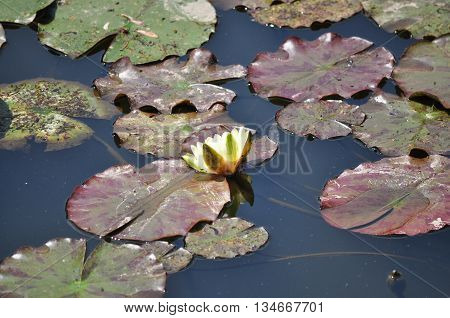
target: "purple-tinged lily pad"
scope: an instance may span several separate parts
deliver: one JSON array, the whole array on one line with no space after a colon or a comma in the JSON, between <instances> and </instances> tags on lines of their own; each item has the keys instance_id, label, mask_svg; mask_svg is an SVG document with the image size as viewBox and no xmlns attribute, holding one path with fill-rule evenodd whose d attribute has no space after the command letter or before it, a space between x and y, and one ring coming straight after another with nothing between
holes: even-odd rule
<instances>
[{"instance_id":1,"label":"purple-tinged lily pad","mask_svg":"<svg viewBox=\"0 0 450 318\"><path fill-rule=\"evenodd\" d=\"M77 240L66 238L52 240L37 248L27 247L19 249L14 255L5 259L0 265L0 297L50 297L159 297L163 295L166 281L166 274L161 263L156 261L153 254L138 246L129 244L118 245L101 242L84 263L87 242L83 239Z\"/></svg>"},{"instance_id":2,"label":"purple-tinged lily pad","mask_svg":"<svg viewBox=\"0 0 450 318\"><path fill-rule=\"evenodd\" d=\"M417 159L407 156L383 159L377 162L360 164L356 169L344 171L338 178L328 182L321 196L321 212L325 221L336 227L366 234L381 235L403 234L411 236L435 230L439 230L450 223L450 159L436 154L423 159Z\"/></svg>"},{"instance_id":3,"label":"purple-tinged lily pad","mask_svg":"<svg viewBox=\"0 0 450 318\"><path fill-rule=\"evenodd\" d=\"M156 257L157 261L162 263L165 271L169 274L175 273L180 271L186 267L192 261L193 255L188 251L183 248L176 249L175 246L164 241L155 241L153 242L142 245L142 246L147 252L152 254Z\"/></svg>"},{"instance_id":4,"label":"purple-tinged lily pad","mask_svg":"<svg viewBox=\"0 0 450 318\"><path fill-rule=\"evenodd\" d=\"M61 150L79 145L93 134L92 129L83 123L72 118L84 118L109 119L119 113L116 107L103 101L95 96L90 88L75 82L61 81L46 79L34 79L0 86L0 148L11 150L22 149L28 147L29 140L34 139L35 142L47 144L46 151Z\"/></svg>"},{"instance_id":5,"label":"purple-tinged lily pad","mask_svg":"<svg viewBox=\"0 0 450 318\"><path fill-rule=\"evenodd\" d=\"M355 137L366 143L370 147L376 147L385 155L390 156L405 155L409 154L412 149L420 149L425 151L429 154L447 154L450 150L450 116L444 111L412 101L404 97L401 97L379 91L364 105L361 108L367 116L366 120L362 125L353 127Z\"/></svg>"},{"instance_id":6,"label":"purple-tinged lily pad","mask_svg":"<svg viewBox=\"0 0 450 318\"><path fill-rule=\"evenodd\" d=\"M357 37L345 38L333 33L326 33L314 41L305 41L296 37L290 37L282 45L276 53L260 53L249 67L248 78L257 94L263 97L280 97L290 99L299 102L310 100L317 100L329 95L337 94L345 98L349 98L354 94L364 90L373 90L384 77L389 78L392 72L394 60L393 55L384 48L375 48L371 50L366 50L372 46L372 42Z\"/></svg>"},{"instance_id":7,"label":"purple-tinged lily pad","mask_svg":"<svg viewBox=\"0 0 450 318\"><path fill-rule=\"evenodd\" d=\"M292 132L300 136L313 135L322 140L341 136L345 136L351 133L352 129L347 125L358 125L362 124L365 118L364 114L358 106L353 106L341 101L319 101L315 102L293 103L284 108L277 113L276 118L277 122L282 128Z\"/></svg>"},{"instance_id":8,"label":"purple-tinged lily pad","mask_svg":"<svg viewBox=\"0 0 450 318\"><path fill-rule=\"evenodd\" d=\"M273 24L283 28L285 26L294 28L305 27L309 27L315 22L323 23L327 21L336 22L352 16L363 9L360 2L356 0L301 0L299 1L291 1L267 7L250 10L250 12L257 22L264 24Z\"/></svg>"},{"instance_id":9,"label":"purple-tinged lily pad","mask_svg":"<svg viewBox=\"0 0 450 318\"><path fill-rule=\"evenodd\" d=\"M256 227L250 222L237 218L225 218L214 221L211 225L207 224L199 231L193 233L189 233L186 238L186 249L194 254L200 255L208 259L223 258L230 258L256 251L267 242L269 236L266 230L262 227Z\"/></svg>"},{"instance_id":10,"label":"purple-tinged lily pad","mask_svg":"<svg viewBox=\"0 0 450 318\"><path fill-rule=\"evenodd\" d=\"M235 92L210 83L215 81L240 78L246 75L246 69L241 65L221 66L217 64L212 53L204 49L196 49L191 52L187 62L179 62L177 58L171 58L159 64L144 66L134 66L128 58L123 58L111 66L109 77L100 78L95 81L95 85L104 99L112 102L119 96L127 96L133 110L146 106L154 107L164 114L170 114L175 106L188 102L194 105L199 112L206 111L216 104L229 104L235 97Z\"/></svg>"},{"instance_id":11,"label":"purple-tinged lily pad","mask_svg":"<svg viewBox=\"0 0 450 318\"><path fill-rule=\"evenodd\" d=\"M403 91L408 97L420 95L426 95L440 101L445 108L450 108L450 91L448 87L450 80L450 36L446 36L430 42L420 42L413 45L408 49L394 70L393 77Z\"/></svg>"},{"instance_id":12,"label":"purple-tinged lily pad","mask_svg":"<svg viewBox=\"0 0 450 318\"><path fill-rule=\"evenodd\" d=\"M263 136L254 140L253 140L251 148L247 155L245 164L252 166L257 166L272 158L278 150L278 143L272 140L268 136Z\"/></svg>"},{"instance_id":13,"label":"purple-tinged lily pad","mask_svg":"<svg viewBox=\"0 0 450 318\"><path fill-rule=\"evenodd\" d=\"M276 0L210 0L211 3L219 8L223 10L226 10L241 6L245 7L248 9L267 8L271 6ZM281 1L287 3L295 1L296 0L278 0L278 2Z\"/></svg>"},{"instance_id":14,"label":"purple-tinged lily pad","mask_svg":"<svg viewBox=\"0 0 450 318\"><path fill-rule=\"evenodd\" d=\"M130 165L112 167L92 177L82 185L76 188L67 203L67 214L69 219L80 228L88 232L103 236L115 232L114 237L121 239L147 241L153 241L163 238L184 235L196 224L201 221L212 221L216 219L225 203L230 201L229 187L225 178L208 175L198 174L191 169L181 160L159 160L151 163L138 170Z\"/></svg>"},{"instance_id":15,"label":"purple-tinged lily pad","mask_svg":"<svg viewBox=\"0 0 450 318\"><path fill-rule=\"evenodd\" d=\"M426 36L439 36L445 34L450 33L450 18L449 14L450 8L450 4L448 0L363 0L362 3L365 11L384 29L389 32L408 30L415 38L422 38Z\"/></svg>"},{"instance_id":16,"label":"purple-tinged lily pad","mask_svg":"<svg viewBox=\"0 0 450 318\"><path fill-rule=\"evenodd\" d=\"M197 139L193 135L203 130L202 134L205 139L210 136L212 136L220 129L239 127L242 125L232 120L224 110L222 106L216 106L214 109L201 113L163 114L158 115L146 113L136 110L118 119L114 125L114 132L119 138L119 142L124 148L135 151L141 154L151 154L159 157L170 158L175 158L180 156L186 148L190 151L190 147L183 144L187 138Z\"/></svg>"}]
</instances>

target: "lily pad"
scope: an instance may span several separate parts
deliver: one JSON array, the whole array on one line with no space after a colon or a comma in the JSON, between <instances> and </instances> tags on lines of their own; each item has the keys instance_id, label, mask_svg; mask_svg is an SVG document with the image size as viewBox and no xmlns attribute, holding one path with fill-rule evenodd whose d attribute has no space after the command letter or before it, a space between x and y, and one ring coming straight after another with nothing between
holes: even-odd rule
<instances>
[{"instance_id":1,"label":"lily pad","mask_svg":"<svg viewBox=\"0 0 450 318\"><path fill-rule=\"evenodd\" d=\"M127 55L135 65L161 60L168 56L175 55L183 55L190 49L198 47L204 42L208 40L210 35L214 31L216 22L216 15L214 7L206 0L139 0L131 1L89 0L81 0L77 1L59 1L54 20L47 24L39 24L39 37L42 43L74 58L84 54L102 40L110 36L114 36L113 41L107 50L103 58L103 62L114 62Z\"/></svg>"},{"instance_id":2,"label":"lily pad","mask_svg":"<svg viewBox=\"0 0 450 318\"><path fill-rule=\"evenodd\" d=\"M183 248L176 249L175 246L164 241L156 241L150 243L144 244L142 247L149 253L155 255L156 259L163 264L164 270L169 274L171 274L180 271L186 267L192 261L193 255L188 251Z\"/></svg>"},{"instance_id":3,"label":"lily pad","mask_svg":"<svg viewBox=\"0 0 450 318\"><path fill-rule=\"evenodd\" d=\"M8 22L20 24L29 24L34 20L36 16L36 12L46 7L51 4L55 0L2 0L0 3L0 22Z\"/></svg>"},{"instance_id":4,"label":"lily pad","mask_svg":"<svg viewBox=\"0 0 450 318\"><path fill-rule=\"evenodd\" d=\"M447 86L450 81L450 36L446 36L435 40L432 42L420 42L413 45L408 49L394 70L393 77L403 91L408 97L420 95L427 95L440 101L445 108L450 108L450 91Z\"/></svg>"},{"instance_id":5,"label":"lily pad","mask_svg":"<svg viewBox=\"0 0 450 318\"><path fill-rule=\"evenodd\" d=\"M6 38L4 30L1 24L0 25L0 47L6 42Z\"/></svg>"},{"instance_id":6,"label":"lily pad","mask_svg":"<svg viewBox=\"0 0 450 318\"><path fill-rule=\"evenodd\" d=\"M406 234L410 236L435 230L439 230L450 223L450 212L448 208L450 201L450 159L443 156L433 155L424 159L417 159L407 156L383 159L377 162L360 164L356 169L344 171L337 179L328 182L321 196L321 213L326 222L336 227L366 234L379 235Z\"/></svg>"},{"instance_id":7,"label":"lily pad","mask_svg":"<svg viewBox=\"0 0 450 318\"><path fill-rule=\"evenodd\" d=\"M243 6L249 9L263 8L267 8L271 6L275 1L276 0L210 0L211 3L215 5L224 10L226 10L234 8L239 6ZM295 1L296 0L280 0L277 2L287 2L287 3Z\"/></svg>"},{"instance_id":8,"label":"lily pad","mask_svg":"<svg viewBox=\"0 0 450 318\"><path fill-rule=\"evenodd\" d=\"M92 130L86 125L72 118L86 118L109 119L119 112L115 107L97 98L89 88L74 82L58 81L43 79L37 79L0 86L0 109L0 149L16 150L26 148L30 139L34 138L35 142L43 142L47 144L46 151L65 149L79 145L93 134Z\"/></svg>"},{"instance_id":9,"label":"lily pad","mask_svg":"<svg viewBox=\"0 0 450 318\"><path fill-rule=\"evenodd\" d=\"M269 237L267 231L262 227L256 227L250 222L237 218L224 218L216 221L210 225L208 223L202 230L188 234L186 238L186 249L193 253L209 259L222 258L230 258L256 251L258 249L266 243Z\"/></svg>"},{"instance_id":10,"label":"lily pad","mask_svg":"<svg viewBox=\"0 0 450 318\"><path fill-rule=\"evenodd\" d=\"M361 125L366 117L359 107L351 105L341 101L319 101L315 102L293 103L278 112L275 119L282 128L301 136L313 135L320 139L327 139L336 137L349 135L353 130L348 125Z\"/></svg>"},{"instance_id":11,"label":"lily pad","mask_svg":"<svg viewBox=\"0 0 450 318\"><path fill-rule=\"evenodd\" d=\"M151 154L159 157L170 158L180 157L186 147L190 152L190 147L183 145L186 139L205 128L220 127L231 127L229 128L243 126L232 120L224 110L222 106L218 106L212 110L201 113L188 113L163 115L157 115L138 111L134 111L118 119L114 125L114 132L119 138L121 145L127 149L136 151L141 154ZM211 130L206 137L213 136L217 130Z\"/></svg>"},{"instance_id":12,"label":"lily pad","mask_svg":"<svg viewBox=\"0 0 450 318\"><path fill-rule=\"evenodd\" d=\"M361 1L365 11L383 28L389 32L408 30L415 38L422 38L426 36L439 36L450 32L450 19L449 15L450 7L448 0L365 0Z\"/></svg>"},{"instance_id":13,"label":"lily pad","mask_svg":"<svg viewBox=\"0 0 450 318\"><path fill-rule=\"evenodd\" d=\"M162 113L170 114L175 106L187 102L193 104L199 112L206 111L216 104L230 104L236 95L233 91L208 83L216 81L242 77L246 75L246 69L241 65L221 66L217 64L211 52L203 49L196 49L190 53L187 61L179 62L177 58L171 58L159 64L144 66L134 66L128 58L124 58L113 64L108 77L97 79L95 85L104 99L113 102L119 96L127 95L132 110L147 106L153 106Z\"/></svg>"},{"instance_id":14,"label":"lily pad","mask_svg":"<svg viewBox=\"0 0 450 318\"><path fill-rule=\"evenodd\" d=\"M399 96L386 93L380 91L367 102L362 108L367 116L366 121L360 126L353 127L355 137L361 140L370 147L377 147L384 155L391 156L404 155L409 154L412 149L420 149L425 151L429 154L445 154L449 152L450 148L450 116L444 111L415 102Z\"/></svg>"},{"instance_id":15,"label":"lily pad","mask_svg":"<svg viewBox=\"0 0 450 318\"><path fill-rule=\"evenodd\" d=\"M305 41L296 37L289 37L275 53L260 53L249 67L249 73L248 78L257 94L263 97L280 97L290 99L297 102L317 100L326 96L337 94L345 98L350 98L353 94L365 90L373 90L384 77L389 78L393 68L394 58L391 53L384 48L367 49L372 46L372 42L357 37L345 38L333 33L326 33L314 41Z\"/></svg>"},{"instance_id":16,"label":"lily pad","mask_svg":"<svg viewBox=\"0 0 450 318\"><path fill-rule=\"evenodd\" d=\"M263 136L253 140L251 148L246 158L246 165L252 166L256 166L260 165L274 156L278 149L278 143L272 140L268 136Z\"/></svg>"},{"instance_id":17,"label":"lily pad","mask_svg":"<svg viewBox=\"0 0 450 318\"><path fill-rule=\"evenodd\" d=\"M196 224L201 221L212 221L216 219L225 203L231 200L228 185L224 178L207 175L197 174L181 160L157 160L137 170L131 165L115 166L95 175L83 184L75 189L66 206L68 218L81 229L97 235L104 236L115 232L113 236L120 239L148 241L153 241L163 238L184 235Z\"/></svg>"},{"instance_id":18,"label":"lily pad","mask_svg":"<svg viewBox=\"0 0 450 318\"><path fill-rule=\"evenodd\" d=\"M293 1L255 10L250 10L250 12L257 22L264 24L273 24L282 27L286 26L294 28L305 27L309 27L315 22L323 23L329 21L336 22L352 16L363 9L359 1L355 0L300 0L298 1Z\"/></svg>"},{"instance_id":19,"label":"lily pad","mask_svg":"<svg viewBox=\"0 0 450 318\"><path fill-rule=\"evenodd\" d=\"M0 297L44 297L48 298L61 297L159 297L164 293L166 274L161 263L155 260L153 255L137 245L116 245L103 242L99 244L84 263L87 242L83 239L77 240L66 238L52 240L37 248L27 247L19 249L16 253L2 262L0 266Z\"/></svg>"}]
</instances>

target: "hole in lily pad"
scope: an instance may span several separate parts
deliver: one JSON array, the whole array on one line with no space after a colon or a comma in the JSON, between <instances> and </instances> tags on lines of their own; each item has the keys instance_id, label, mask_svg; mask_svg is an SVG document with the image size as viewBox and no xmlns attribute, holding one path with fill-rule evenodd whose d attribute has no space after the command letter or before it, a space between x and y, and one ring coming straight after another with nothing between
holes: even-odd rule
<instances>
[{"instance_id":1,"label":"hole in lily pad","mask_svg":"<svg viewBox=\"0 0 450 318\"><path fill-rule=\"evenodd\" d=\"M369 90L366 90L359 92L352 95L352 98L355 99L359 100L360 99L364 99L368 97L368 96L373 92Z\"/></svg>"},{"instance_id":2,"label":"hole in lily pad","mask_svg":"<svg viewBox=\"0 0 450 318\"><path fill-rule=\"evenodd\" d=\"M178 104L172 108L172 114L188 113L195 112L197 111L196 107L190 102L189 101L185 101Z\"/></svg>"},{"instance_id":3,"label":"hole in lily pad","mask_svg":"<svg viewBox=\"0 0 450 318\"><path fill-rule=\"evenodd\" d=\"M114 101L114 105L120 108L120 109L123 113L127 114L131 112L131 109L130 102L127 96L123 94L121 94L116 97ZM97 93L97 90L96 91Z\"/></svg>"},{"instance_id":4,"label":"hole in lily pad","mask_svg":"<svg viewBox=\"0 0 450 318\"><path fill-rule=\"evenodd\" d=\"M272 103L278 106L283 106L283 107L288 105L292 103L293 102L292 100L281 97L270 97L269 100Z\"/></svg>"},{"instance_id":5,"label":"hole in lily pad","mask_svg":"<svg viewBox=\"0 0 450 318\"><path fill-rule=\"evenodd\" d=\"M423 159L428 157L430 155L425 151L424 150L417 148L415 148L411 150L409 156L412 157L419 159Z\"/></svg>"},{"instance_id":6,"label":"hole in lily pad","mask_svg":"<svg viewBox=\"0 0 450 318\"><path fill-rule=\"evenodd\" d=\"M146 113L152 113L157 114L159 113L157 109L153 106L149 105L147 105L140 107L139 110Z\"/></svg>"}]
</instances>

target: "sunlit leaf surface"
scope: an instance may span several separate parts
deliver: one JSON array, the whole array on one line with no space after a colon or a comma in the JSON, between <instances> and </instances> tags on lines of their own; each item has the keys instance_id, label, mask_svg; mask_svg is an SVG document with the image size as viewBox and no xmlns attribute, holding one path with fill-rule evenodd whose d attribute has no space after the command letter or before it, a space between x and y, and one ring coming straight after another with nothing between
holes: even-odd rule
<instances>
[{"instance_id":1,"label":"sunlit leaf surface","mask_svg":"<svg viewBox=\"0 0 450 318\"><path fill-rule=\"evenodd\" d=\"M417 159L407 156L383 159L373 163L364 163L353 170L346 170L338 178L328 182L321 196L321 210L324 220L335 227L346 229L361 233L379 235L405 234L410 236L441 229L450 223L450 212L449 208L450 200L450 160L443 156L433 155L424 159Z\"/></svg>"},{"instance_id":2,"label":"sunlit leaf surface","mask_svg":"<svg viewBox=\"0 0 450 318\"><path fill-rule=\"evenodd\" d=\"M175 246L164 241L155 241L142 245L142 246L146 251L154 255L158 261L162 263L165 271L169 274L177 272L183 270L192 261L193 255L188 251L183 248L176 248Z\"/></svg>"},{"instance_id":3,"label":"sunlit leaf surface","mask_svg":"<svg viewBox=\"0 0 450 318\"><path fill-rule=\"evenodd\" d=\"M66 238L52 240L37 248L27 247L19 249L14 255L3 260L0 266L0 297L71 297L160 297L164 293L166 274L161 263L155 260L154 256L148 251L136 245L127 244L123 245L116 245L103 242L99 244L85 262L86 241L82 239L78 240Z\"/></svg>"}]
</instances>

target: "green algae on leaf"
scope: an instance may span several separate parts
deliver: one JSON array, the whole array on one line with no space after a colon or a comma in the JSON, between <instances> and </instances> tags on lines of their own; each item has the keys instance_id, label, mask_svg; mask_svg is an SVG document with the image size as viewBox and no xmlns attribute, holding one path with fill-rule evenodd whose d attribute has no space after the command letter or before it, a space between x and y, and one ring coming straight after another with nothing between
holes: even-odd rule
<instances>
[{"instance_id":1,"label":"green algae on leaf","mask_svg":"<svg viewBox=\"0 0 450 318\"><path fill-rule=\"evenodd\" d=\"M317 100L329 95L337 94L345 98L349 98L354 94L364 90L374 90L379 82L384 78L390 78L393 68L394 58L392 54L384 48L380 47L369 50L373 43L358 37L344 38L334 33L327 33L312 41L306 41L296 37L289 37L275 53L260 53L249 67L248 72L248 79L256 93L263 97L280 97L290 99L299 102Z\"/></svg>"},{"instance_id":2,"label":"green algae on leaf","mask_svg":"<svg viewBox=\"0 0 450 318\"><path fill-rule=\"evenodd\" d=\"M270 7L259 8L254 10L250 10L250 12L257 22L264 24L273 24L281 27L286 26L294 28L305 27L309 27L315 22L323 23L327 21L336 22L352 16L363 9L359 1L355 0L300 0L270 6Z\"/></svg>"},{"instance_id":3,"label":"green algae on leaf","mask_svg":"<svg viewBox=\"0 0 450 318\"><path fill-rule=\"evenodd\" d=\"M188 251L183 248L179 248L177 249L174 245L164 241L155 241L153 242L145 244L141 246L149 253L153 254L156 258L156 260L162 263L165 271L169 274L175 273L180 271L184 269L192 261L193 255Z\"/></svg>"},{"instance_id":4,"label":"green algae on leaf","mask_svg":"<svg viewBox=\"0 0 450 318\"><path fill-rule=\"evenodd\" d=\"M127 244L117 245L101 242L84 262L87 242L83 239L78 240L66 238L52 240L37 248L27 247L19 249L14 255L3 260L0 266L0 297L46 297L50 298L61 297L78 297L82 298L93 297L159 297L163 295L166 281L166 273L161 263L157 261L152 253L136 245Z\"/></svg>"},{"instance_id":5,"label":"green algae on leaf","mask_svg":"<svg viewBox=\"0 0 450 318\"><path fill-rule=\"evenodd\" d=\"M397 234L410 236L441 229L450 223L450 211L448 207L450 203L450 159L436 154L423 159L418 159L407 156L383 159L372 163L364 163L353 170L346 170L337 178L328 182L321 196L321 212L324 220L333 226L365 234L380 235L390 235Z\"/></svg>"},{"instance_id":6,"label":"green algae on leaf","mask_svg":"<svg viewBox=\"0 0 450 318\"><path fill-rule=\"evenodd\" d=\"M352 129L347 125L361 125L366 117L359 107L351 105L341 101L319 101L315 102L293 103L284 108L277 113L276 118L277 122L282 128L301 136L312 135L322 140L341 136L345 136L351 133Z\"/></svg>"},{"instance_id":7,"label":"green algae on leaf","mask_svg":"<svg viewBox=\"0 0 450 318\"><path fill-rule=\"evenodd\" d=\"M113 64L107 77L96 79L95 85L102 97L111 102L119 96L126 95L133 110L146 106L152 106L162 113L170 114L175 106L187 102L193 105L200 112L206 111L216 104L230 104L236 94L232 91L210 83L213 82L239 78L246 76L246 68L240 65L223 66L218 65L212 53L204 49L197 49L190 52L187 61L181 62L176 58L170 58L161 63L144 66L134 66L128 58L124 58Z\"/></svg>"},{"instance_id":8,"label":"green algae on leaf","mask_svg":"<svg viewBox=\"0 0 450 318\"><path fill-rule=\"evenodd\" d=\"M215 31L216 15L214 7L206 0L137 0L131 1L89 0L81 0L77 1L60 1L53 20L49 24L39 24L39 36L42 43L74 58L84 54L106 37L115 36L103 58L103 62L114 62L123 57L129 57L133 64L141 64L161 60L168 56L175 55L183 55L190 49L198 47L209 39L210 34Z\"/></svg>"},{"instance_id":9,"label":"green algae on leaf","mask_svg":"<svg viewBox=\"0 0 450 318\"><path fill-rule=\"evenodd\" d=\"M0 3L0 22L8 22L20 24L28 24L32 22L35 18L36 12L46 7L51 4L55 0L2 0Z\"/></svg>"},{"instance_id":10,"label":"green algae on leaf","mask_svg":"<svg viewBox=\"0 0 450 318\"><path fill-rule=\"evenodd\" d=\"M202 256L209 259L222 258L230 258L256 251L267 242L269 236L266 230L262 227L256 227L250 222L237 218L223 218L216 221L211 224L206 224L200 231L189 233L185 239L187 250L194 254Z\"/></svg>"},{"instance_id":11,"label":"green algae on leaf","mask_svg":"<svg viewBox=\"0 0 450 318\"><path fill-rule=\"evenodd\" d=\"M450 32L450 2L447 0L362 0L362 4L366 12L384 29L389 32L408 30L416 38L422 38L426 36L433 36L437 37Z\"/></svg>"},{"instance_id":12,"label":"green algae on leaf","mask_svg":"<svg viewBox=\"0 0 450 318\"><path fill-rule=\"evenodd\" d=\"M406 98L378 91L366 104L361 107L367 116L366 120L362 125L353 127L355 137L366 143L370 147L376 147L385 155L390 156L405 155L409 154L412 149L420 149L425 151L429 154L445 154L450 152L450 116L444 111L409 100Z\"/></svg>"},{"instance_id":13,"label":"green algae on leaf","mask_svg":"<svg viewBox=\"0 0 450 318\"><path fill-rule=\"evenodd\" d=\"M77 146L92 135L93 131L86 125L70 117L82 118L109 119L118 113L117 109L97 98L89 88L75 82L59 81L44 79L37 79L0 86L0 111L0 148L11 150L26 148L29 140L34 138L35 142L42 142L47 144L46 151L59 150Z\"/></svg>"},{"instance_id":14,"label":"green algae on leaf","mask_svg":"<svg viewBox=\"0 0 450 318\"><path fill-rule=\"evenodd\" d=\"M440 101L445 108L450 108L450 91L448 87L450 80L450 36L446 36L430 42L420 42L409 47L397 66L394 68L393 77L407 97L425 95Z\"/></svg>"},{"instance_id":15,"label":"green algae on leaf","mask_svg":"<svg viewBox=\"0 0 450 318\"><path fill-rule=\"evenodd\" d=\"M157 115L136 110L118 119L114 125L114 132L119 138L120 144L127 149L135 151L141 154L151 154L159 157L170 158L180 157L183 152L190 151L190 147L184 145L185 141L196 133L207 128L227 127L231 128L243 126L232 120L224 110L222 106L218 106L213 109L202 113L163 114ZM215 130L209 132L205 137L213 136L216 132Z\"/></svg>"},{"instance_id":16,"label":"green algae on leaf","mask_svg":"<svg viewBox=\"0 0 450 318\"><path fill-rule=\"evenodd\" d=\"M186 235L189 230L200 221L212 221L216 219L224 205L230 200L229 187L225 178L194 173L182 160L159 160L151 163L138 170L130 165L124 165L112 167L101 173L96 174L83 184L75 189L66 206L68 219L83 230L100 236L104 236L112 233L115 238L121 239L147 241L154 241L163 238L181 235Z\"/></svg>"}]
</instances>

